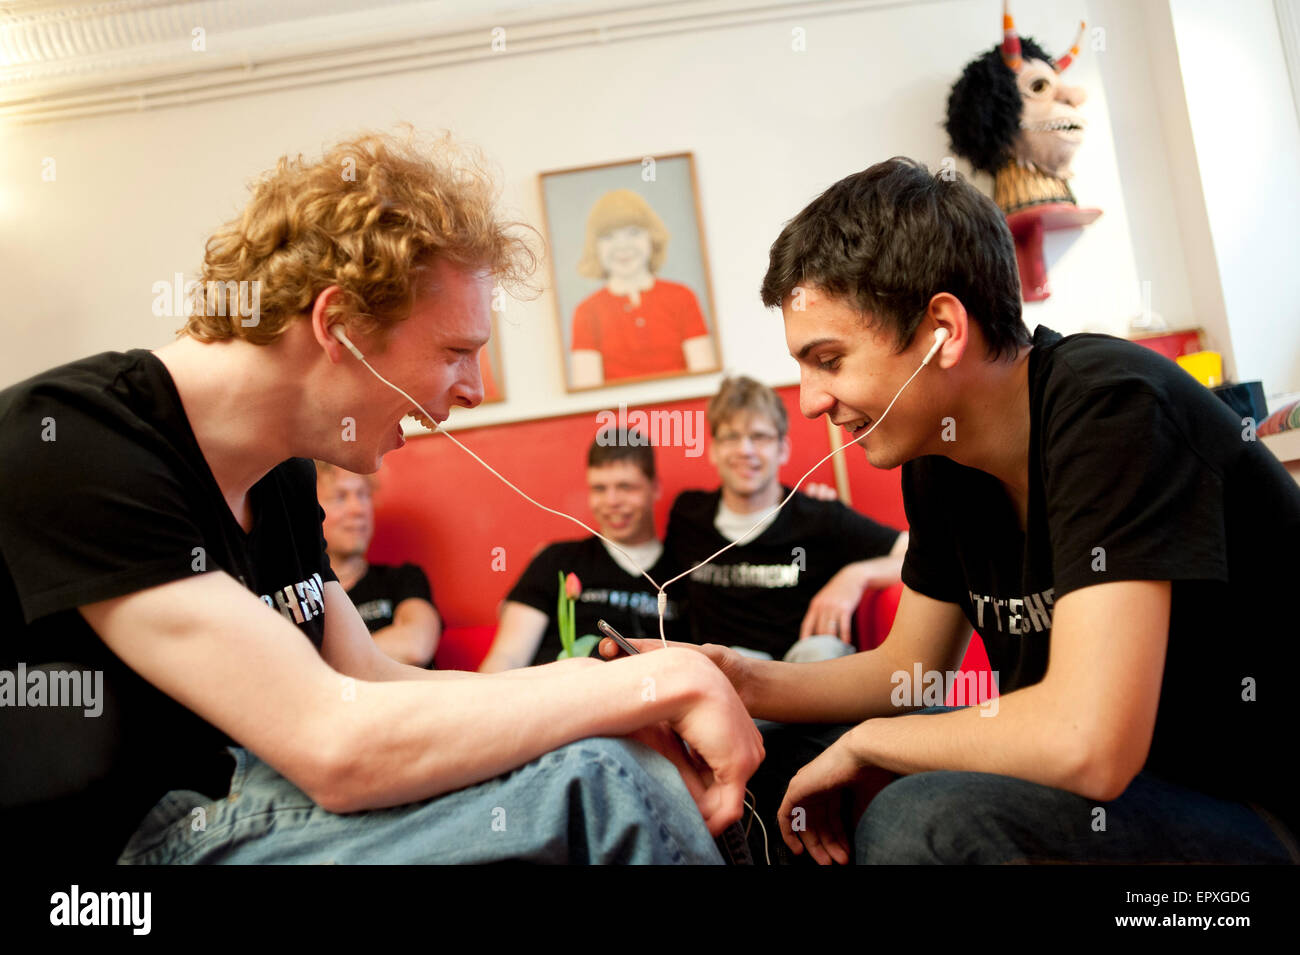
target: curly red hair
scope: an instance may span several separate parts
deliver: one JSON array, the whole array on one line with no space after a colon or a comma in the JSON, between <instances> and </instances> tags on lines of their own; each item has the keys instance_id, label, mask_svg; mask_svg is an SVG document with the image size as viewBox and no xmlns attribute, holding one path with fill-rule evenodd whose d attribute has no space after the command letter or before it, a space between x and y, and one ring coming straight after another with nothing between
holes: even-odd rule
<instances>
[{"instance_id":1,"label":"curly red hair","mask_svg":"<svg viewBox=\"0 0 1300 955\"><path fill-rule=\"evenodd\" d=\"M364 332L387 329L408 316L414 303L415 269L441 259L466 268L487 270L506 285L535 292L527 283L537 264L537 255L519 229L537 231L523 224L501 221L495 209L498 191L481 152L444 135L424 144L412 128L405 137L370 132L333 146L316 163L286 156L251 185L252 196L242 213L209 237L192 311L182 332L207 343L239 337L258 345L275 341L294 318L308 310L321 291L334 284L345 293L330 306L329 319L346 320ZM257 322L246 327L238 315L216 314L204 297L231 282L260 282L260 312Z\"/></svg>"}]
</instances>

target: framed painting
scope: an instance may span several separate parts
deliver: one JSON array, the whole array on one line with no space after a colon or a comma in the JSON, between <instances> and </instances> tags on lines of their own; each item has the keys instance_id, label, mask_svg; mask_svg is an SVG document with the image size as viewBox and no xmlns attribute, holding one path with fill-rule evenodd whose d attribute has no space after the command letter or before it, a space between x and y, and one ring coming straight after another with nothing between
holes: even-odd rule
<instances>
[{"instance_id":1,"label":"framed painting","mask_svg":"<svg viewBox=\"0 0 1300 955\"><path fill-rule=\"evenodd\" d=\"M720 350L692 154L681 153L546 172L539 176L566 390L574 392L648 380L720 371Z\"/></svg>"}]
</instances>

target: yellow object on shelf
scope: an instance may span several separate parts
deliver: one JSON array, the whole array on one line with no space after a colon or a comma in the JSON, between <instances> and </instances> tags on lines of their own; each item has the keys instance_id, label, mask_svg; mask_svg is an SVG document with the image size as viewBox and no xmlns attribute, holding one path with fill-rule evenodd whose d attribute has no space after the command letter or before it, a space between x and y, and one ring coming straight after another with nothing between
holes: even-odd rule
<instances>
[{"instance_id":1,"label":"yellow object on shelf","mask_svg":"<svg viewBox=\"0 0 1300 955\"><path fill-rule=\"evenodd\" d=\"M1177 357L1176 361L1182 368L1207 387L1215 387L1222 384L1222 354L1212 351L1201 351Z\"/></svg>"}]
</instances>

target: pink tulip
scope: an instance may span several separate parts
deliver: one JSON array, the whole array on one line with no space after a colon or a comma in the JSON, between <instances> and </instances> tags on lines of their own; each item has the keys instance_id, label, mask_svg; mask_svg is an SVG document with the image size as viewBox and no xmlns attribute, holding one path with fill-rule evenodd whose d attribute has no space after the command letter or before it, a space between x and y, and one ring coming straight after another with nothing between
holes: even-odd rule
<instances>
[{"instance_id":1,"label":"pink tulip","mask_svg":"<svg viewBox=\"0 0 1300 955\"><path fill-rule=\"evenodd\" d=\"M569 573L566 578L565 584L566 590L566 596L568 599L575 600L581 595L582 588L579 580L575 573Z\"/></svg>"}]
</instances>

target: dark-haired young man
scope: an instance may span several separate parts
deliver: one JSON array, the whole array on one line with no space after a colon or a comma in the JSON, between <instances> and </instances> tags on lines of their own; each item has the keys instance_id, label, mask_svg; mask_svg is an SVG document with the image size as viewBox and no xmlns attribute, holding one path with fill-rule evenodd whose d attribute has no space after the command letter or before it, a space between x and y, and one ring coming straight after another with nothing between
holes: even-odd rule
<instances>
[{"instance_id":1,"label":"dark-haired young man","mask_svg":"<svg viewBox=\"0 0 1300 955\"><path fill-rule=\"evenodd\" d=\"M894 158L829 187L785 227L773 245L762 300L783 310L788 348L801 367L801 408L808 417L825 414L853 435L880 421L862 445L872 466L902 469L911 537L902 573L905 589L889 639L875 651L804 666L746 660L721 647L707 648L757 718L855 725L793 777L780 810L785 843L823 863L850 860L843 810L851 793L859 807L887 772L900 775L871 800L852 839L858 862L1295 862L1296 799L1283 780L1282 748L1295 734L1297 718L1286 697L1297 665L1297 640L1277 601L1300 577L1300 488L1222 403L1171 362L1132 343L1099 334L1061 336L1040 326L1032 337L1022 322L1014 245L998 207L963 180L947 181L909 160ZM923 712L923 686L958 670L973 626L981 634L1002 689L997 706ZM942 328L948 337L885 417L885 409L922 364Z\"/></svg>"},{"instance_id":2,"label":"dark-haired young man","mask_svg":"<svg viewBox=\"0 0 1300 955\"><path fill-rule=\"evenodd\" d=\"M661 584L679 573L654 531L654 503L660 494L653 449L639 432L611 428L598 434L589 448L586 473L589 505L601 535L617 543L626 555L595 536L552 543L535 556L505 600L494 645L478 670L492 672L555 661L562 648L557 624L558 574L576 574L583 590L575 603L575 636L598 635L596 621L603 618L626 637L658 638L657 591L642 574L639 565ZM680 598L669 596L665 613L665 635L670 639L687 640Z\"/></svg>"}]
</instances>

